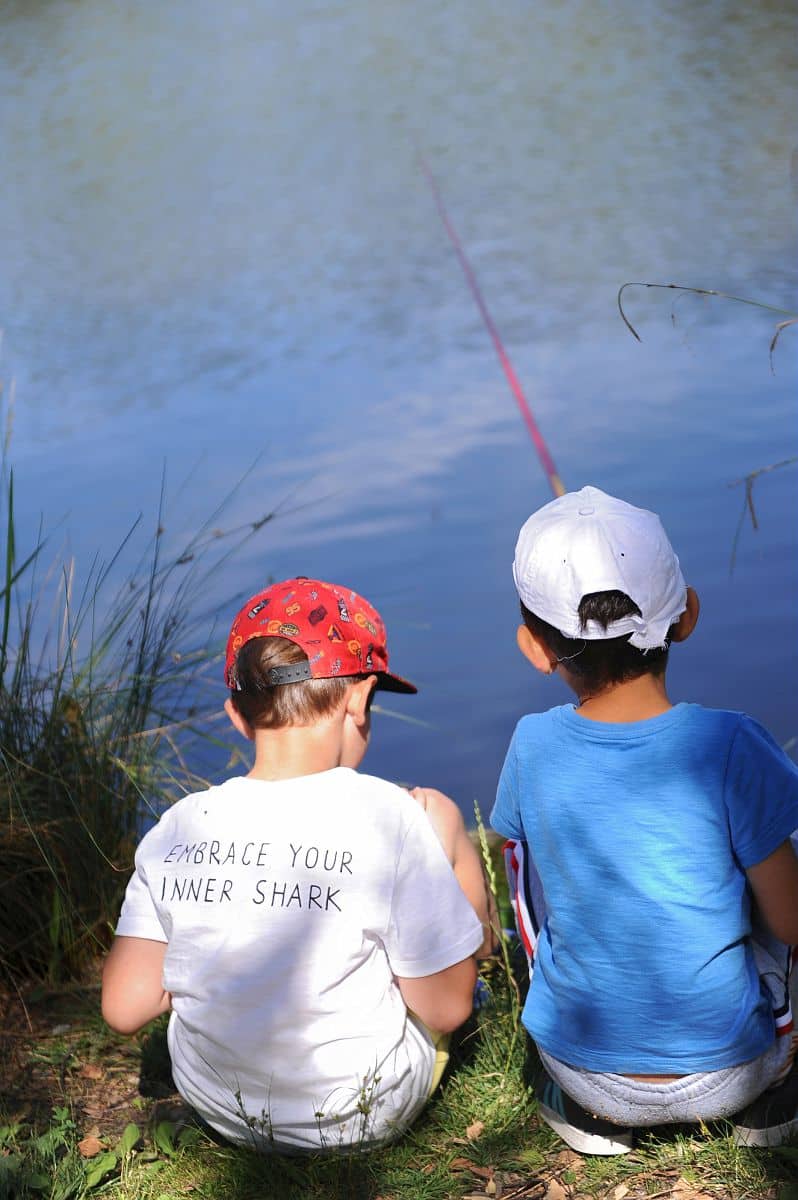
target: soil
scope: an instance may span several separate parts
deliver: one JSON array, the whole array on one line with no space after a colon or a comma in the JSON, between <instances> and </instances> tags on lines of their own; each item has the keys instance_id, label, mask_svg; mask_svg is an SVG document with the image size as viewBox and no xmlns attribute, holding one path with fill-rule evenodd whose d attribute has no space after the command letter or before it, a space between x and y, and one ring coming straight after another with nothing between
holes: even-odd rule
<instances>
[{"instance_id":1,"label":"soil","mask_svg":"<svg viewBox=\"0 0 798 1200\"><path fill-rule=\"evenodd\" d=\"M81 1137L94 1136L112 1145L129 1122L143 1127L154 1121L169 1120L180 1124L190 1119L190 1112L175 1090L170 1071L164 1021L157 1029L132 1037L117 1036L101 1021L99 964L81 982L57 988L34 986L0 989L0 1120L10 1123L20 1122L42 1132L50 1123L54 1107L66 1105Z\"/></svg>"}]
</instances>

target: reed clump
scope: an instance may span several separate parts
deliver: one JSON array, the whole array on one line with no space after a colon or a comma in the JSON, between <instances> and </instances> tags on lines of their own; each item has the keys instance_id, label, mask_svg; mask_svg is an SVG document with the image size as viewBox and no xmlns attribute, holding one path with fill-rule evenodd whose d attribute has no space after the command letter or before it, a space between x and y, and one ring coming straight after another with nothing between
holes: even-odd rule
<instances>
[{"instance_id":1,"label":"reed clump","mask_svg":"<svg viewBox=\"0 0 798 1200\"><path fill-rule=\"evenodd\" d=\"M2 477L5 534L4 583L0 596L0 969L12 980L36 978L52 981L78 976L88 961L107 945L146 817L197 783L184 762L185 738L197 730L196 700L201 676L211 657L205 646L186 654L193 595L203 595L204 553L213 541L204 529L169 562L162 561L162 521L135 568L113 592L110 580L119 577L122 552L133 545L130 534L108 565L94 564L76 599L73 563L60 562L39 582L45 547L44 539L19 563L15 545L13 473Z\"/></svg>"}]
</instances>

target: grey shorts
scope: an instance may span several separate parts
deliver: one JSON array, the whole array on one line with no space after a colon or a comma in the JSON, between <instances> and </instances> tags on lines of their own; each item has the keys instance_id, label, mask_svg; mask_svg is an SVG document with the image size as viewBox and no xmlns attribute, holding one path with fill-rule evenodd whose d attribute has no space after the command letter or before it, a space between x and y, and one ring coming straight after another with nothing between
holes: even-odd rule
<instances>
[{"instance_id":1,"label":"grey shorts","mask_svg":"<svg viewBox=\"0 0 798 1200\"><path fill-rule=\"evenodd\" d=\"M685 1075L667 1082L647 1082L618 1074L593 1072L569 1065L554 1058L538 1047L540 1059L549 1075L574 1100L589 1112L620 1125L634 1127L715 1119L730 1116L758 1097L766 1088L781 1080L791 1064L794 1053L794 1038L778 1035L765 1052L754 1060L718 1070ZM762 984L772 993L775 1005L784 996L786 968L789 962L783 946L760 929L751 943ZM798 971L794 972L790 981L795 1012Z\"/></svg>"},{"instance_id":2,"label":"grey shorts","mask_svg":"<svg viewBox=\"0 0 798 1200\"><path fill-rule=\"evenodd\" d=\"M719 1070L686 1075L668 1082L646 1082L618 1074L596 1073L569 1066L555 1059L538 1047L538 1052L545 1069L568 1095L589 1112L620 1125L637 1127L715 1119L730 1116L758 1097L783 1070L790 1048L790 1038L778 1038L762 1056L750 1062Z\"/></svg>"}]
</instances>

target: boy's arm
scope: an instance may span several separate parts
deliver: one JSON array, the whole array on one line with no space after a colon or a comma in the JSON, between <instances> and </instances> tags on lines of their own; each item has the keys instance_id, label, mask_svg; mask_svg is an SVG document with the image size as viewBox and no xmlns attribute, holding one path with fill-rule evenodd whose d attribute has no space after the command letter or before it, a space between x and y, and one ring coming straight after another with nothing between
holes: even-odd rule
<instances>
[{"instance_id":1,"label":"boy's arm","mask_svg":"<svg viewBox=\"0 0 798 1200\"><path fill-rule=\"evenodd\" d=\"M798 862L791 842L788 838L771 854L761 862L748 868L746 872L760 915L773 935L788 945L798 944Z\"/></svg>"},{"instance_id":2,"label":"boy's arm","mask_svg":"<svg viewBox=\"0 0 798 1200\"><path fill-rule=\"evenodd\" d=\"M473 956L432 975L414 978L396 977L405 1004L430 1030L441 1033L451 1032L465 1022L472 1012L474 988L477 976L476 964Z\"/></svg>"},{"instance_id":3,"label":"boy's arm","mask_svg":"<svg viewBox=\"0 0 798 1200\"><path fill-rule=\"evenodd\" d=\"M104 964L102 984L102 1015L111 1028L120 1033L132 1034L159 1015L171 1009L171 995L163 988L163 967L167 943L138 937L117 936Z\"/></svg>"},{"instance_id":4,"label":"boy's arm","mask_svg":"<svg viewBox=\"0 0 798 1200\"><path fill-rule=\"evenodd\" d=\"M411 794L425 811L446 854L462 890L471 904L483 926L483 942L476 952L476 957L486 957L495 951L498 922L494 899L486 883L480 854L466 831L462 815L453 800L435 789L418 787L411 790Z\"/></svg>"}]
</instances>

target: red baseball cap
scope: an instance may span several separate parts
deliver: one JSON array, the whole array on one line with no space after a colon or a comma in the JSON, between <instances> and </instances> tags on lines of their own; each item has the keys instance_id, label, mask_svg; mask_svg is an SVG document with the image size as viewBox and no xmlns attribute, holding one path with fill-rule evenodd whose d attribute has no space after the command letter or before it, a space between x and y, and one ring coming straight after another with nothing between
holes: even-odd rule
<instances>
[{"instance_id":1,"label":"red baseball cap","mask_svg":"<svg viewBox=\"0 0 798 1200\"><path fill-rule=\"evenodd\" d=\"M272 668L269 672L268 683L278 685L310 679L376 674L379 688L400 693L416 693L417 687L389 671L385 626L378 612L354 590L305 577L297 577L270 586L251 597L235 617L227 642L225 665L225 682L234 691L238 686L235 669L238 650L255 637L283 637L305 650L308 661Z\"/></svg>"}]
</instances>

